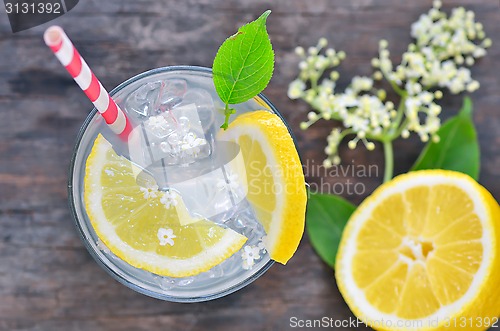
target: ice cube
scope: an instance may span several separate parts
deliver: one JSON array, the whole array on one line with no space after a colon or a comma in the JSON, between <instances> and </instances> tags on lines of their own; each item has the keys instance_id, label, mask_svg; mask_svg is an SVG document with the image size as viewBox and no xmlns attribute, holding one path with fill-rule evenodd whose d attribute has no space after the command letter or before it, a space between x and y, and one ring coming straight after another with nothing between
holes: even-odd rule
<instances>
[{"instance_id":1,"label":"ice cube","mask_svg":"<svg viewBox=\"0 0 500 331\"><path fill-rule=\"evenodd\" d=\"M125 102L125 110L130 113L137 115L140 119L148 116L152 113L152 109L154 105L160 94L160 89L162 85L162 81L156 81L154 82L150 82L141 86L135 91L130 94L127 98Z\"/></svg>"},{"instance_id":2,"label":"ice cube","mask_svg":"<svg viewBox=\"0 0 500 331\"><path fill-rule=\"evenodd\" d=\"M187 84L186 80L182 79L171 79L164 81L165 83L165 91L168 92L168 95L173 96L182 97L186 94L187 90Z\"/></svg>"},{"instance_id":3,"label":"ice cube","mask_svg":"<svg viewBox=\"0 0 500 331\"><path fill-rule=\"evenodd\" d=\"M134 129L132 133L129 137L129 150L130 160L143 168L147 168L152 165L161 161L161 166L176 165L186 165L201 160L210 156L214 149L213 142L207 141L204 131L203 124L199 117L195 104L175 107L174 109L156 115L150 116Z\"/></svg>"},{"instance_id":4,"label":"ice cube","mask_svg":"<svg viewBox=\"0 0 500 331\"><path fill-rule=\"evenodd\" d=\"M183 106L184 105L195 104L196 106L199 118L204 128L204 132L210 131L213 127L215 115L215 108L213 100L209 92L203 89L199 88L192 88L187 91L183 97L182 103L179 105Z\"/></svg>"},{"instance_id":5,"label":"ice cube","mask_svg":"<svg viewBox=\"0 0 500 331\"><path fill-rule=\"evenodd\" d=\"M154 161L164 158L167 164L176 164L180 163L185 164L191 163L201 158L205 158L210 154L212 149L203 134L203 126L200 120L194 104L184 106L175 108L165 113L156 116L157 119L150 118L147 122L152 121L146 129L147 137L150 143L157 144L160 148L161 153L159 154L153 151Z\"/></svg>"},{"instance_id":6,"label":"ice cube","mask_svg":"<svg viewBox=\"0 0 500 331\"><path fill-rule=\"evenodd\" d=\"M187 90L187 82L182 79L170 79L162 82L162 84L159 93L159 98L156 100L153 108L156 113L162 113L170 110L179 104L183 101L183 97Z\"/></svg>"},{"instance_id":7,"label":"ice cube","mask_svg":"<svg viewBox=\"0 0 500 331\"><path fill-rule=\"evenodd\" d=\"M157 112L161 113L170 110L182 102L182 98L176 96L172 96L164 95L162 98L159 106Z\"/></svg>"},{"instance_id":8,"label":"ice cube","mask_svg":"<svg viewBox=\"0 0 500 331\"><path fill-rule=\"evenodd\" d=\"M149 161L153 163L161 160L166 164L188 164L207 157L213 152L215 132L214 124L214 104L209 92L199 88L187 89L187 81L180 79L173 79L146 84L130 95L127 104L131 110L142 116L143 124L136 129L143 130L138 134L143 136L143 143L139 144L149 156Z\"/></svg>"},{"instance_id":9,"label":"ice cube","mask_svg":"<svg viewBox=\"0 0 500 331\"><path fill-rule=\"evenodd\" d=\"M173 80L156 81L145 84L140 87L135 91L130 94L125 103L125 110L136 115L141 119L145 117L158 115L171 109L182 102L183 97L187 90L187 81L180 79L171 79Z\"/></svg>"},{"instance_id":10,"label":"ice cube","mask_svg":"<svg viewBox=\"0 0 500 331\"><path fill-rule=\"evenodd\" d=\"M166 182L158 185L164 184L167 187L175 189L183 197L185 204L190 212L218 223L221 223L233 216L233 212L239 208L238 205L246 196L247 191L246 178L240 178L237 174L236 170L245 175L244 162L239 146L230 142L220 142L217 146L217 154L203 160L200 160L184 167L173 166L166 168Z\"/></svg>"}]
</instances>

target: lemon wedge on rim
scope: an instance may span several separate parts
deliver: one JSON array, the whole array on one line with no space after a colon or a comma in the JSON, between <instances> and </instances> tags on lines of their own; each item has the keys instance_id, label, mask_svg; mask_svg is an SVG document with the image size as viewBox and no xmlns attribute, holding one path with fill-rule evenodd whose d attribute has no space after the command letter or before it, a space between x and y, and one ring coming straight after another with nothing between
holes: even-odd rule
<instances>
[{"instance_id":1,"label":"lemon wedge on rim","mask_svg":"<svg viewBox=\"0 0 500 331\"><path fill-rule=\"evenodd\" d=\"M218 139L237 143L241 149L245 165L247 199L255 210L258 219L267 233L266 246L272 260L285 264L292 257L298 246L304 230L307 197L302 166L292 138L282 120L276 115L268 111L259 110L241 114L231 122L228 129L219 133ZM241 173L242 169L234 170Z\"/></svg>"}]
</instances>

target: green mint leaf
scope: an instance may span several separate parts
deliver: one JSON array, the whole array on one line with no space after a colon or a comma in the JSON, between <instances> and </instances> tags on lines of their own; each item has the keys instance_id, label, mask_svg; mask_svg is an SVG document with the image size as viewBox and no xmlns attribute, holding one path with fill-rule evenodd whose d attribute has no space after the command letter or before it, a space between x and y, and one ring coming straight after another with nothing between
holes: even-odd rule
<instances>
[{"instance_id":1,"label":"green mint leaf","mask_svg":"<svg viewBox=\"0 0 500 331\"><path fill-rule=\"evenodd\" d=\"M306 216L306 227L312 246L323 261L333 268L335 264L336 254L343 230L349 218L357 207L344 199L338 196L326 194L311 194L308 200Z\"/></svg>"},{"instance_id":2,"label":"green mint leaf","mask_svg":"<svg viewBox=\"0 0 500 331\"><path fill-rule=\"evenodd\" d=\"M476 180L479 178L480 158L480 153L477 135L472 118L472 103L469 97L465 97L462 108L458 115L454 116L444 123L437 133L441 139L438 143L430 142L428 143L413 166L411 170L438 169L455 170L467 174Z\"/></svg>"},{"instance_id":3,"label":"green mint leaf","mask_svg":"<svg viewBox=\"0 0 500 331\"><path fill-rule=\"evenodd\" d=\"M272 76L274 67L274 53L272 47L266 28L266 19L272 11L268 10L261 15L258 19L241 27L237 33L225 40L219 49L213 63L213 79L216 90L220 98L226 105L225 116L226 114L226 120L222 127L226 129L232 111L227 105L241 103L251 99L264 90L268 84Z\"/></svg>"}]
</instances>

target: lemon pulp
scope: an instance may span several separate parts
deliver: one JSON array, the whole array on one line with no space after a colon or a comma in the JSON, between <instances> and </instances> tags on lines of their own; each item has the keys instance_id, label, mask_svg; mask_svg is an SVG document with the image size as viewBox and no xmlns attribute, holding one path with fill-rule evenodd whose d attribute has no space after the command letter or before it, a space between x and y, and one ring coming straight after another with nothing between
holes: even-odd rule
<instances>
[{"instance_id":1,"label":"lemon pulp","mask_svg":"<svg viewBox=\"0 0 500 331\"><path fill-rule=\"evenodd\" d=\"M336 264L336 278L341 292L354 313L362 319L375 320L383 318L395 321L394 327L378 326L380 330L404 330L395 326L397 320L437 320L436 325L422 324L421 329L437 330L445 327L446 320L471 317L494 318L500 314L500 293L497 285L500 280L500 254L499 250L500 230L500 207L488 192L468 176L450 171L430 170L409 173L381 186L374 194L363 202L350 219L342 237ZM466 330L483 330L488 328L475 322L470 324Z\"/></svg>"},{"instance_id":2,"label":"lemon pulp","mask_svg":"<svg viewBox=\"0 0 500 331\"><path fill-rule=\"evenodd\" d=\"M116 154L109 143L100 134L96 139L86 163L84 198L87 213L94 229L102 242L117 256L133 266L161 275L175 277L192 276L208 270L226 259L239 250L247 239L231 229L223 228L209 220L192 218L188 212L180 196L172 192L159 191L153 180L147 187L141 187L136 183L133 166L131 162Z\"/></svg>"}]
</instances>

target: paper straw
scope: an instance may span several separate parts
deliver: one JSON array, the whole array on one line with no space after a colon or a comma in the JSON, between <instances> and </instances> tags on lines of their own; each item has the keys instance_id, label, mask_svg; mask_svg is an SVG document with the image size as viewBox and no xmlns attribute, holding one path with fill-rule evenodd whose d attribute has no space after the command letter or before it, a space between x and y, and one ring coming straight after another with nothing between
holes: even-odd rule
<instances>
[{"instance_id":1,"label":"paper straw","mask_svg":"<svg viewBox=\"0 0 500 331\"><path fill-rule=\"evenodd\" d=\"M127 141L132 128L129 120L125 114L113 100L76 49L61 27L57 26L51 26L44 32L44 40L46 44L54 53L61 63L67 70L103 117L106 123L114 133L118 135L122 140Z\"/></svg>"}]
</instances>

